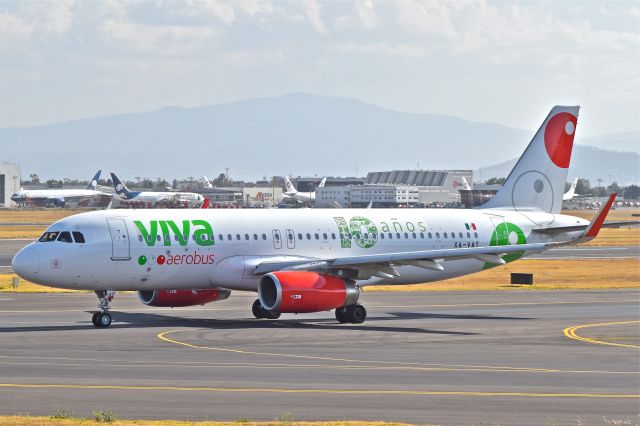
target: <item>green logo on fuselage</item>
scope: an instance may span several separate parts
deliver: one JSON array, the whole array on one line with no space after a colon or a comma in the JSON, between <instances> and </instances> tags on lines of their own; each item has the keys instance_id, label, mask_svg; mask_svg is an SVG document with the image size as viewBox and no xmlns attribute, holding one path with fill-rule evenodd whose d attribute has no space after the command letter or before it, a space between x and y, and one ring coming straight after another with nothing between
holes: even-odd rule
<instances>
[{"instance_id":1,"label":"green logo on fuselage","mask_svg":"<svg viewBox=\"0 0 640 426\"><path fill-rule=\"evenodd\" d=\"M527 241L524 232L515 224L509 222L505 222L496 226L490 240L490 246L514 245L517 244L526 244ZM518 259L524 254L525 251L507 254L501 257L503 260L508 263ZM483 269L489 269L498 265L489 263L485 263Z\"/></svg>"},{"instance_id":2,"label":"green logo on fuselage","mask_svg":"<svg viewBox=\"0 0 640 426\"><path fill-rule=\"evenodd\" d=\"M171 246L174 241L181 246L186 246L192 235L195 243L200 246L214 246L212 225L204 220L182 220L179 226L174 220L150 220L148 229L141 221L133 221L147 245L151 247L155 247L159 234L164 246Z\"/></svg>"}]
</instances>

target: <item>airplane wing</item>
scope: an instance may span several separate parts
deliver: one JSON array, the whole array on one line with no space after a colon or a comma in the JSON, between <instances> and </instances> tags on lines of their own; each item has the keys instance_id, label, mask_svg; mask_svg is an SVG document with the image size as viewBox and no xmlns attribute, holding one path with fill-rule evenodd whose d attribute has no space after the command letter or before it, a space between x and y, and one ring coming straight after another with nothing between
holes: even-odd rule
<instances>
[{"instance_id":1,"label":"airplane wing","mask_svg":"<svg viewBox=\"0 0 640 426\"><path fill-rule=\"evenodd\" d=\"M284 270L293 271L321 271L327 273L351 273L351 278L361 280L373 277L390 278L400 276L396 266L409 265L432 270L445 270L444 262L450 260L473 259L497 265L506 263L500 256L510 253L527 252L540 252L547 249L584 242L595 238L602 226L605 218L617 194L613 194L607 202L589 224L584 226L584 231L578 237L571 240L559 242L538 243L444 249L437 249L418 251L357 255L353 256L318 259L297 259L274 261L266 261L258 264L253 273L259 275L271 272Z\"/></svg>"}]
</instances>

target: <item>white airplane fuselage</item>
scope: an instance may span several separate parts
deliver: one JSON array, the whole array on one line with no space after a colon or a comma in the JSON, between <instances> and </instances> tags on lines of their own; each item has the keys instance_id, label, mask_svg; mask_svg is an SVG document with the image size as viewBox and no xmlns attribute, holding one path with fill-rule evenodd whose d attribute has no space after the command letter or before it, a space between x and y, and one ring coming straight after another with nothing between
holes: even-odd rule
<instances>
[{"instance_id":1,"label":"white airplane fuselage","mask_svg":"<svg viewBox=\"0 0 640 426\"><path fill-rule=\"evenodd\" d=\"M105 194L97 190L81 189L51 189L47 190L22 190L12 195L11 199L15 202L24 202L30 200L66 200L100 196Z\"/></svg>"},{"instance_id":2,"label":"white airplane fuselage","mask_svg":"<svg viewBox=\"0 0 640 426\"><path fill-rule=\"evenodd\" d=\"M33 282L54 287L77 289L100 290L202 289L219 287L235 290L257 291L260 276L252 272L260 262L299 259L329 259L339 257L424 250L545 242L552 240L548 236L532 233L532 229L544 225L562 226L585 225L588 221L575 217L558 214L493 210L431 209L319 209L298 210L278 209L252 210L185 210L157 209L153 210L101 211L84 213L60 220L49 227L47 232L77 231L83 234L86 243L71 243L56 241L34 242L25 247L17 256L21 276ZM398 266L399 276L387 278L373 277L359 281L359 285L422 283L445 279L477 272L492 266L479 259L467 259L443 261L444 270L431 270L409 265Z\"/></svg>"}]
</instances>

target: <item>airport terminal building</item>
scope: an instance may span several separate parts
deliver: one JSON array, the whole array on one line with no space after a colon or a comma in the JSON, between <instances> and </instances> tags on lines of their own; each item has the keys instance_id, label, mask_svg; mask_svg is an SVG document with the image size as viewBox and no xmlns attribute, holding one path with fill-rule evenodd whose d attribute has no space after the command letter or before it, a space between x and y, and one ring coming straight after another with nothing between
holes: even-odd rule
<instances>
[{"instance_id":1,"label":"airport terminal building","mask_svg":"<svg viewBox=\"0 0 640 426\"><path fill-rule=\"evenodd\" d=\"M11 199L12 194L20 190L21 180L21 172L19 164L6 162L0 162L0 208L5 207L15 207L15 203Z\"/></svg>"},{"instance_id":2,"label":"airport terminal building","mask_svg":"<svg viewBox=\"0 0 640 426\"><path fill-rule=\"evenodd\" d=\"M460 191L464 186L464 179L470 185L472 184L473 174L472 170L391 170L393 171L369 172L362 185L353 185L335 186L328 184L323 188L316 188L316 199L315 206L320 208L335 207L367 207L371 202L373 207L420 207L432 205L443 205L460 202Z\"/></svg>"}]
</instances>

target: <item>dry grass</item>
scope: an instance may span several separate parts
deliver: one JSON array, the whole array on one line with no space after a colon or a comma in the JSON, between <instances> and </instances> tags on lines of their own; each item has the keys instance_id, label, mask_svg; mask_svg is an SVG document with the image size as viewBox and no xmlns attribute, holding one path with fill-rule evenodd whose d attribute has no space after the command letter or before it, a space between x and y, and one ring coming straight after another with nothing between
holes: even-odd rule
<instances>
[{"instance_id":1,"label":"dry grass","mask_svg":"<svg viewBox=\"0 0 640 426\"><path fill-rule=\"evenodd\" d=\"M43 286L26 281L20 278L20 283L18 288L12 288L12 278L18 276L14 274L0 274L0 292L9 293L59 293L78 292L78 290L72 290L55 288Z\"/></svg>"},{"instance_id":2,"label":"dry grass","mask_svg":"<svg viewBox=\"0 0 640 426\"><path fill-rule=\"evenodd\" d=\"M268 422L254 422L247 419L242 419L232 422L214 422L208 421L204 422L188 421L166 420L116 420L108 424L115 426L138 426L142 425L157 426L237 426L240 424L250 426L279 426L283 425L300 426L363 426L367 425L378 426L407 426L407 423L383 422L359 421L306 422L296 422L298 421L283 418ZM64 419L54 419L47 417L15 416L0 416L0 424L8 426L37 426L46 425L67 426L90 425L104 424L94 420L74 418Z\"/></svg>"},{"instance_id":3,"label":"dry grass","mask_svg":"<svg viewBox=\"0 0 640 426\"><path fill-rule=\"evenodd\" d=\"M85 212L89 210L83 209L13 209L8 210L0 210L0 223L51 223L74 214Z\"/></svg>"},{"instance_id":4,"label":"dry grass","mask_svg":"<svg viewBox=\"0 0 640 426\"><path fill-rule=\"evenodd\" d=\"M530 260L525 259L499 267L494 268L474 274L438 282L412 285L365 287L366 291L468 291L541 290L611 289L620 288L640 288L640 259L628 259ZM510 276L511 272L534 273L534 286L516 286L510 285Z\"/></svg>"}]
</instances>

